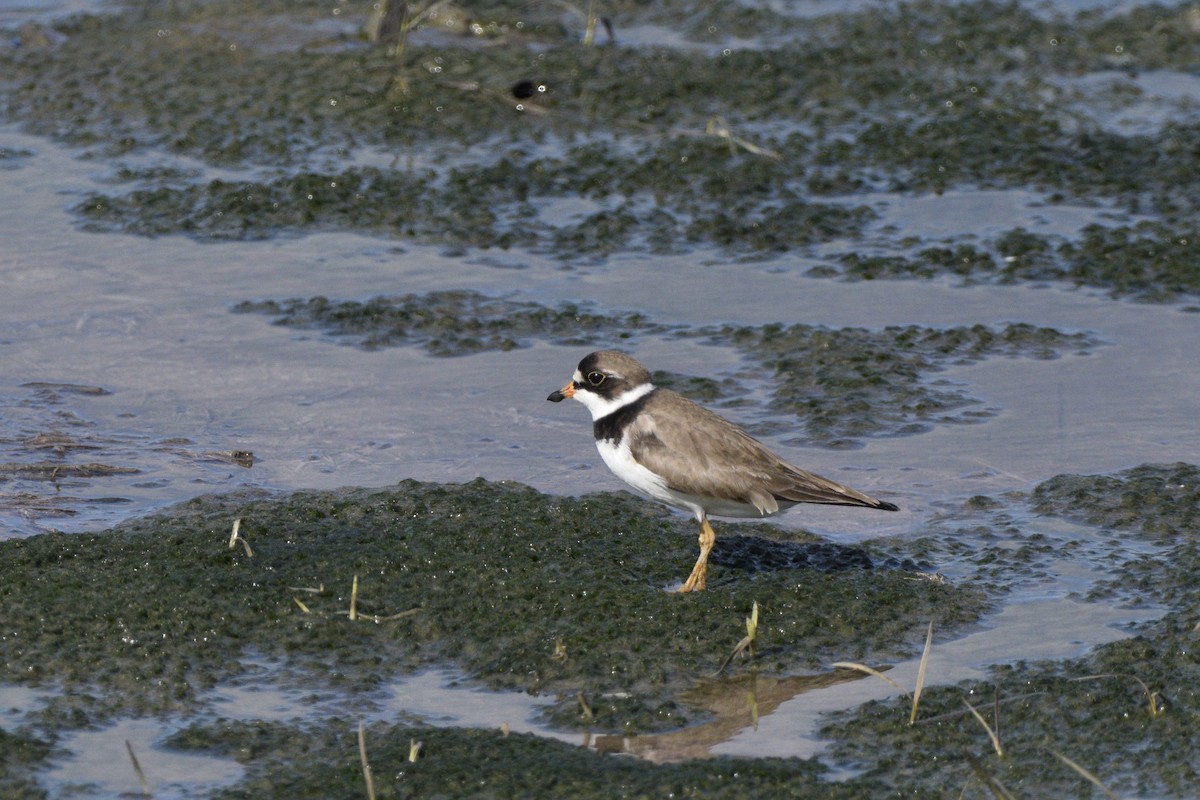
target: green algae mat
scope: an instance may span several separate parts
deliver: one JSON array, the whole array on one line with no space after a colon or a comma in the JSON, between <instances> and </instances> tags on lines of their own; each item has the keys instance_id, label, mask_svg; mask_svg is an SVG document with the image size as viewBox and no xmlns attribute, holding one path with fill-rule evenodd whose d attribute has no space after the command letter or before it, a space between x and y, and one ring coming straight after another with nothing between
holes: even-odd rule
<instances>
[{"instance_id":1,"label":"green algae mat","mask_svg":"<svg viewBox=\"0 0 1200 800\"><path fill-rule=\"evenodd\" d=\"M46 702L0 736L0 796L46 797L37 780L65 733L135 714L182 720L164 747L237 759L247 774L216 797L364 797L368 762L378 797L889 797L1193 796L1200 779L1198 468L1150 464L1113 475L1057 475L1026 496L978 497L932 518L911 536L848 547L766 526L721 525L709 592L687 598L668 591L695 559L695 528L621 494L556 499L516 484L404 484L384 489L207 497L99 533L0 541L0 682L44 689ZM126 11L30 26L0 52L4 118L113 166L106 189L90 189L73 211L91 231L246 240L333 230L397 237L456 250L515 248L573 263L624 253L718 252L730 258L818 254L814 277L1012 283L1065 282L1143 301L1168 302L1200 294L1196 258L1200 125L1186 113L1125 134L1107 123L1139 109L1141 90L1082 87L1080 76L1193 70L1200 53L1190 2L1055 17L1012 3L906 3L804 21L732 3L608 2L616 46L584 47L558 11L502 2L473 7L477 29L412 36L404 47L371 46L360 34L369 2L132 2ZM273 314L281 324L317 327L367 347L414 344L439 357L585 337L692 336L738 348L767 386L771 410L804 417L809 444L850 447L864 437L915 434L941 422L973 422L993 412L961 389L928 380L945 366L1005 355L1044 358L1097 346L1095 336L1020 325L874 331L795 325L688 330L628 313L443 293L355 303L327 299L250 301L235 310ZM824 759L712 759L661 765L596 752L721 730L734 696L741 726L808 682L850 679L825 672L834 660L879 666L915 656L931 621L935 647L969 631L1020 582L1046 578L1065 554L1103 573L1083 600L1155 607L1160 617L1077 659L995 666L985 679L945 687L931 674L912 725L910 698L868 703L823 717ZM594 750L514 733L351 719L272 721L211 719L206 693L245 674L265 662L286 688L364 698L404 674L447 665L486 687L552 698L541 721L591 740ZM1106 219L1069 235L1015 229L941 242L879 233L874 192L909 196L963 189L1038 191L1045 203L1103 207ZM739 403L741 383L655 375L694 394ZM690 47L623 46L624 33L645 26L677 32ZM1036 514L1073 521L1089 532L1057 539L1027 530ZM242 174L210 179L199 169L138 159L157 152ZM575 218L544 218L542 208L564 199L589 210ZM714 55L712 45L728 35L755 44ZM518 103L512 89L530 82L547 90ZM731 657L757 615L754 648ZM330 32L330 6L355 23Z\"/></svg>"},{"instance_id":2,"label":"green algae mat","mask_svg":"<svg viewBox=\"0 0 1200 800\"><path fill-rule=\"evenodd\" d=\"M714 553L714 589L692 600L666 589L686 574L695 555L695 527L647 510L648 504L624 495L557 499L521 486L477 481L457 487L406 482L395 489L290 495L282 499L204 497L157 516L94 535L49 534L0 544L4 557L3 601L14 631L3 639L5 678L90 692L100 711L142 713L189 709L203 690L239 672L238 660L249 655L289 661L313 683L364 691L424 665L454 663L490 686L565 696L551 716L560 724L639 732L685 724L692 714L675 697L700 677L714 673L744 634L744 619L759 602L763 643L755 660L761 668L792 672L835 660L896 657L909 651L917 630L931 619L949 629L975 620L986 605L980 592L914 578L917 565L819 542L783 541L743 532ZM55 656L68 646L76 654L67 661ZM228 546L236 519L239 540ZM591 712L581 711L580 692Z\"/></svg>"},{"instance_id":3,"label":"green algae mat","mask_svg":"<svg viewBox=\"0 0 1200 800\"><path fill-rule=\"evenodd\" d=\"M1005 588L985 580L995 555L979 553L977 579L931 580L928 570L892 539L851 548L765 526L722 526L708 592L688 596L669 591L695 555L692 527L624 494L557 499L519 485L478 481L457 486L406 482L389 489L205 497L95 535L48 534L0 543L0 601L6 611L0 649L4 681L43 687L53 694L19 731L0 737L0 760L14 796L38 796L31 775L48 758L57 734L124 715L191 714L203 709L203 692L242 673L249 657L273 664L282 683L312 692L369 693L400 675L432 665L453 665L488 686L558 698L543 713L553 726L616 741L704 730L723 716L707 687L720 682L769 711L779 690L839 659L878 664L913 655L930 620L940 633L933 644L969 627ZM1004 507L1087 521L1099 535L1142 542L1141 554L1113 565L1096 598L1123 597L1162 605L1162 618L1077 660L999 665L987 680L925 689L915 725L909 725L910 699L870 703L828 716L821 733L832 742L826 763L854 766L859 777L829 784L829 767L806 759L714 759L658 766L524 735L403 723L369 723L361 734L380 796L588 796L684 794L855 797L902 789L938 797L947 786L1005 787L1016 796L1083 792L1100 771L1111 788L1185 798L1196 780L1199 663L1195 654L1198 564L1196 466L1148 465L1113 476L1058 476L1024 498L974 498L960 514L1002 525ZM297 798L359 793L363 778L357 721L335 717L314 722L197 721L183 725L165 746L235 758L248 768L243 780L217 797L258 797L272 785ZM935 528L913 547L927 557L951 559L953 534ZM756 645L717 677L758 605Z\"/></svg>"},{"instance_id":4,"label":"green algae mat","mask_svg":"<svg viewBox=\"0 0 1200 800\"><path fill-rule=\"evenodd\" d=\"M110 190L87 195L74 209L88 229L153 236L180 232L202 240L268 238L283 232L351 230L458 248L519 248L567 261L602 259L611 254L719 251L735 257L824 250L814 273L848 278L952 276L994 282L1062 281L1152 301L1171 301L1200 293L1195 261L1199 125L1184 111L1130 133L1112 128L1114 118L1143 115L1141 88L1082 86L1080 76L1192 70L1200 54L1188 3L1055 15L1012 3L905 3L802 20L734 3L612 1L601 5L617 36L584 46L561 4L472 3L456 29L430 20L401 43L374 45L363 36L372 3L303 1L255 3L210 0L178 3L131 2L118 15L80 16L22 30L13 47L0 48L0 82L6 119L116 161ZM1070 235L1013 228L965 243L867 235L880 216L868 193L931 194L958 188L1034 191L1049 204L1111 205L1109 219ZM121 161L152 150L254 174L206 180L196 168ZM540 208L561 198L583 203L578 219L549 219ZM645 44L647 31L671 30L692 47Z\"/></svg>"}]
</instances>

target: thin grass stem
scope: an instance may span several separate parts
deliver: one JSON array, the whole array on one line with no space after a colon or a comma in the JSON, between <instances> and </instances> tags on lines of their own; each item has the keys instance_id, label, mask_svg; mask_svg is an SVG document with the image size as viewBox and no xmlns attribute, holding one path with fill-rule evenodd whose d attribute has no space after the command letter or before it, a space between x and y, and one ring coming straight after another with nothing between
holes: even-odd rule
<instances>
[{"instance_id":1,"label":"thin grass stem","mask_svg":"<svg viewBox=\"0 0 1200 800\"><path fill-rule=\"evenodd\" d=\"M997 800L1016 800L1015 796L1007 790L999 780L986 771L978 759L969 753L964 752L963 754L976 778L986 787Z\"/></svg>"},{"instance_id":2,"label":"thin grass stem","mask_svg":"<svg viewBox=\"0 0 1200 800\"><path fill-rule=\"evenodd\" d=\"M143 797L147 798L151 798L152 794L145 774L136 756L128 738L125 742L126 747L133 769L141 787Z\"/></svg>"},{"instance_id":3,"label":"thin grass stem","mask_svg":"<svg viewBox=\"0 0 1200 800\"><path fill-rule=\"evenodd\" d=\"M1095 775L1065 755L1057 751L1051 750L1050 752L1062 762L1099 789L1105 796L1114 800L1119 800L1119 796L1106 787Z\"/></svg>"},{"instance_id":4,"label":"thin grass stem","mask_svg":"<svg viewBox=\"0 0 1200 800\"><path fill-rule=\"evenodd\" d=\"M991 727L975 707L968 701L964 697L963 702L971 713L985 730L990 738L993 747L999 758L1003 758L1004 754L999 737L998 732Z\"/></svg>"},{"instance_id":5,"label":"thin grass stem","mask_svg":"<svg viewBox=\"0 0 1200 800\"><path fill-rule=\"evenodd\" d=\"M376 800L372 771L368 760L366 748L366 737L364 724L360 719L358 727L358 743L361 766L366 786L368 800Z\"/></svg>"},{"instance_id":6,"label":"thin grass stem","mask_svg":"<svg viewBox=\"0 0 1200 800\"><path fill-rule=\"evenodd\" d=\"M908 698L912 697L911 692L889 677L881 672L870 667L856 662L834 662L831 666L835 668L839 668L856 670L883 680L889 684Z\"/></svg>"},{"instance_id":7,"label":"thin grass stem","mask_svg":"<svg viewBox=\"0 0 1200 800\"><path fill-rule=\"evenodd\" d=\"M922 656L919 663L914 692L912 698L912 705L909 722L910 726L915 723L920 698L923 690L928 659L931 651L933 628L932 619L928 626L926 639Z\"/></svg>"}]
</instances>

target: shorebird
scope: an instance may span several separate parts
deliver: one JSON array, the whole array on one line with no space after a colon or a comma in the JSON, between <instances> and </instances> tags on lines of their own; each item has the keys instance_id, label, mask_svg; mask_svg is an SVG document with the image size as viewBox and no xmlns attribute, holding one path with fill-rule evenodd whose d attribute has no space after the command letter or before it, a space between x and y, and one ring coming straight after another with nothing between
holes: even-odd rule
<instances>
[{"instance_id":1,"label":"shorebird","mask_svg":"<svg viewBox=\"0 0 1200 800\"><path fill-rule=\"evenodd\" d=\"M708 557L716 540L708 516L761 518L776 515L799 503L845 505L895 511L898 507L788 463L735 424L668 389L654 386L649 372L634 358L616 351L596 351L581 359L569 383L547 396L552 403L572 397L585 405L592 415L595 440L602 459L613 472L641 494L694 514L700 525L700 555L680 592L705 589Z\"/></svg>"}]
</instances>

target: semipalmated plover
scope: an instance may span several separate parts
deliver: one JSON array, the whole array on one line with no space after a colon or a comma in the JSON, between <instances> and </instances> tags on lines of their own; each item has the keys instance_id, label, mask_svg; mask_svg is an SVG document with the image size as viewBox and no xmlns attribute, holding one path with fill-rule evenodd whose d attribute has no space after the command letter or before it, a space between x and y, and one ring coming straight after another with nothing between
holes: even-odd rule
<instances>
[{"instance_id":1,"label":"semipalmated plover","mask_svg":"<svg viewBox=\"0 0 1200 800\"><path fill-rule=\"evenodd\" d=\"M705 587L707 560L716 538L707 516L758 517L774 516L799 503L846 505L896 511L898 507L791 465L734 424L673 391L654 386L648 371L634 358L616 351L599 351L582 358L570 382L546 398L553 403L572 397L584 404L591 413L596 444L604 463L618 476L641 493L669 505L691 511L700 523L700 554L690 575L679 591L701 590Z\"/></svg>"}]
</instances>

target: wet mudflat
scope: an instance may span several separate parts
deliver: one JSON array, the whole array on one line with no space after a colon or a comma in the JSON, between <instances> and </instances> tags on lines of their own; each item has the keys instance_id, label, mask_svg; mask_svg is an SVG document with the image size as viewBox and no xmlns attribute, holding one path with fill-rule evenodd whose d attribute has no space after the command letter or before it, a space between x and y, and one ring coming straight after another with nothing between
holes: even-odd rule
<instances>
[{"instance_id":1,"label":"wet mudflat","mask_svg":"<svg viewBox=\"0 0 1200 800\"><path fill-rule=\"evenodd\" d=\"M925 3L822 14L809 8L607 3L592 44L570 10L498 5L430 15L402 41L366 42L367 5L206 3L27 18L0 49L7 127L0 132L4 232L0 406L0 599L0 786L7 796L112 796L141 790L139 768L155 796L365 796L367 766L379 796L629 796L1079 795L1189 796L1196 779L1196 416L1195 231L1196 29L1188 6L1041 10L1018 5ZM583 353L601 346L632 350L667 384L745 425L801 464L900 504L901 515L801 508L774 525L720 524L709 592L687 598L671 592L695 556L694 524L627 495L597 462L583 409L544 404ZM933 641L916 718L902 689L834 662L863 663L912 691L929 623ZM755 618L754 646L729 658Z\"/></svg>"}]
</instances>

